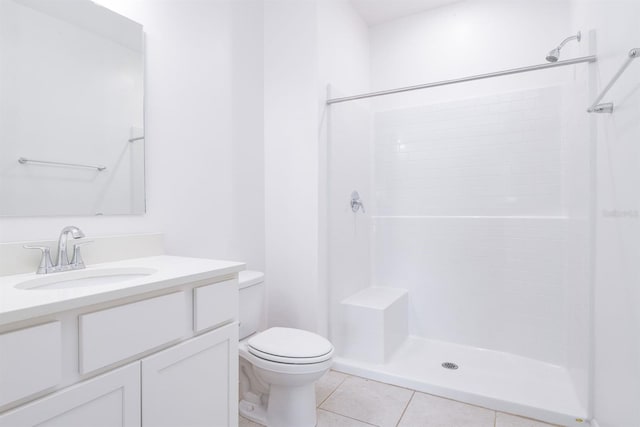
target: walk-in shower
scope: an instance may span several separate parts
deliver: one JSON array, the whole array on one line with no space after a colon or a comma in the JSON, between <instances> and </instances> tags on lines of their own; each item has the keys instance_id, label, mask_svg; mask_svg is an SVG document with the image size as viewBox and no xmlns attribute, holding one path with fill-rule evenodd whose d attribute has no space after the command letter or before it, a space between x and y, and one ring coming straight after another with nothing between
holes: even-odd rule
<instances>
[{"instance_id":1,"label":"walk-in shower","mask_svg":"<svg viewBox=\"0 0 640 427\"><path fill-rule=\"evenodd\" d=\"M335 369L495 409L566 425L579 425L588 415L590 293L589 289L590 238L590 134L584 107L588 105L589 65L598 59L591 55L558 61L559 50L570 38L557 48L552 62L354 95L331 86L328 103L328 241L330 334L337 351ZM367 206L366 212L353 209L353 190L357 190L357 201Z\"/></svg>"}]
</instances>

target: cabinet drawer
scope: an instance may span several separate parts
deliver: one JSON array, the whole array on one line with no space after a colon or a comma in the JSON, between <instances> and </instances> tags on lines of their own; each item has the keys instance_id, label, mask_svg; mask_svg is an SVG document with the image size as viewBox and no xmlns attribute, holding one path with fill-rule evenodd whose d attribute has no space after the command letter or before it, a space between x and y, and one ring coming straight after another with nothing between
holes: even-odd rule
<instances>
[{"instance_id":1,"label":"cabinet drawer","mask_svg":"<svg viewBox=\"0 0 640 427\"><path fill-rule=\"evenodd\" d=\"M0 406L28 396L54 386L61 380L61 325L59 321L6 333L0 335Z\"/></svg>"},{"instance_id":2,"label":"cabinet drawer","mask_svg":"<svg viewBox=\"0 0 640 427\"><path fill-rule=\"evenodd\" d=\"M235 320L238 313L238 283L236 279L226 281L199 287L194 289L194 330L197 332Z\"/></svg>"},{"instance_id":3,"label":"cabinet drawer","mask_svg":"<svg viewBox=\"0 0 640 427\"><path fill-rule=\"evenodd\" d=\"M189 328L188 321L186 293L181 291L163 296L79 316L79 369L82 374L101 368L158 347L185 336Z\"/></svg>"}]
</instances>

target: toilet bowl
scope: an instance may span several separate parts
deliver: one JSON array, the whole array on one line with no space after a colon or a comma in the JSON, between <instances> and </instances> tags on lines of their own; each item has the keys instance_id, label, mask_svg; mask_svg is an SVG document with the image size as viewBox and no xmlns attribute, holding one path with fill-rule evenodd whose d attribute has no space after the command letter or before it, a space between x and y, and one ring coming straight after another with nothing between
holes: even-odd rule
<instances>
[{"instance_id":1,"label":"toilet bowl","mask_svg":"<svg viewBox=\"0 0 640 427\"><path fill-rule=\"evenodd\" d=\"M240 356L246 363L240 364L244 368L240 375L254 376L248 382L261 384L257 390L262 396L260 400L241 400L240 413L247 418L271 427L314 427L316 422L315 382L330 369L334 350L329 341L315 334L302 330L287 328L271 328L240 343Z\"/></svg>"},{"instance_id":2,"label":"toilet bowl","mask_svg":"<svg viewBox=\"0 0 640 427\"><path fill-rule=\"evenodd\" d=\"M276 327L256 333L253 327L243 330L241 325L241 339L239 347L240 365L240 414L246 418L269 427L312 427L316 425L315 382L327 372L331 366L334 349L330 342L317 334L299 329ZM257 292L255 288L262 285L262 276L257 280L255 272L248 272L246 276L240 275L240 320L243 325L242 314L256 316L255 310L243 310L244 303L255 308L255 299L262 296L262 292ZM245 325L254 325L258 322L254 319Z\"/></svg>"}]
</instances>

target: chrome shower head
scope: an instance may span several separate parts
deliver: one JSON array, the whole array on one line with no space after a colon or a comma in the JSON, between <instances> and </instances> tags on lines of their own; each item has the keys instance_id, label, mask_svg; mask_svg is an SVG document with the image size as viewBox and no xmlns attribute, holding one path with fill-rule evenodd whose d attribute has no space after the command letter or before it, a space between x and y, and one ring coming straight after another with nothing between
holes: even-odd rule
<instances>
[{"instance_id":1,"label":"chrome shower head","mask_svg":"<svg viewBox=\"0 0 640 427\"><path fill-rule=\"evenodd\" d=\"M560 49L558 48L556 48L549 52L550 53L546 56L546 60L549 62L557 62L559 58L560 54Z\"/></svg>"},{"instance_id":2,"label":"chrome shower head","mask_svg":"<svg viewBox=\"0 0 640 427\"><path fill-rule=\"evenodd\" d=\"M576 35L568 37L564 40L563 40L559 46L549 52L550 53L546 56L546 60L549 62L557 62L560 56L560 51L564 45L570 41L576 39L579 43L581 40L581 32L579 31Z\"/></svg>"}]
</instances>

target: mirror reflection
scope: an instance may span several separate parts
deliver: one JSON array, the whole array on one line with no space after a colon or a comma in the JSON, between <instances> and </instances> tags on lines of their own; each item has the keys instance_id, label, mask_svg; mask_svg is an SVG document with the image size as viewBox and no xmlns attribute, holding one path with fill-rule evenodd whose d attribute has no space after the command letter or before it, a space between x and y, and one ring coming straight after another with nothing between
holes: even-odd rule
<instances>
[{"instance_id":1,"label":"mirror reflection","mask_svg":"<svg viewBox=\"0 0 640 427\"><path fill-rule=\"evenodd\" d=\"M0 216L83 215L139 214L145 212L144 175L144 66L143 32L141 25L87 0L0 0Z\"/></svg>"}]
</instances>

